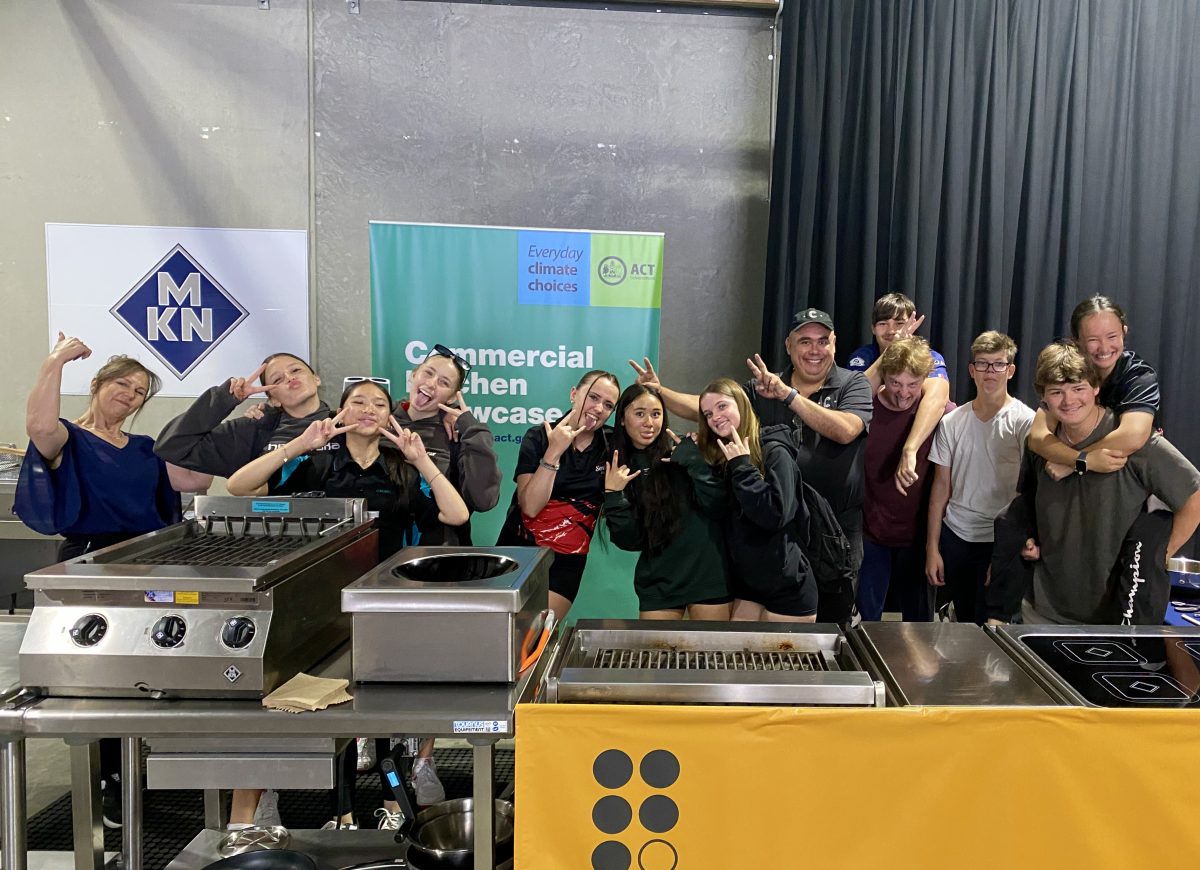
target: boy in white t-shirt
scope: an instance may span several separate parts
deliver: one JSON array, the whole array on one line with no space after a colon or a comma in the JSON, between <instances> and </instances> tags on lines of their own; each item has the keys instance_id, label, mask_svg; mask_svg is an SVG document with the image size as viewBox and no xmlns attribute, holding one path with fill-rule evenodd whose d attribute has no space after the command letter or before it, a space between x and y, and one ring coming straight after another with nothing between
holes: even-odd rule
<instances>
[{"instance_id":1,"label":"boy in white t-shirt","mask_svg":"<svg viewBox=\"0 0 1200 870\"><path fill-rule=\"evenodd\" d=\"M929 458L936 468L929 502L926 573L929 584L948 587L958 621L985 623L985 589L994 540L993 520L1015 498L1024 445L1035 415L1033 410L1008 394L1008 381L1014 376L1017 346L1009 336L989 330L974 339L969 373L977 388L977 398L946 415L937 429Z\"/></svg>"}]
</instances>

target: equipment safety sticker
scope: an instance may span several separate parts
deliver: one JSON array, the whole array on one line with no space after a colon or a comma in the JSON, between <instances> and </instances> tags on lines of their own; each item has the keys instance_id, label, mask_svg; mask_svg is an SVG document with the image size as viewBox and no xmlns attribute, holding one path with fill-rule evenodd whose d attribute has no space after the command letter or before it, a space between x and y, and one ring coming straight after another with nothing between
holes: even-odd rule
<instances>
[{"instance_id":1,"label":"equipment safety sticker","mask_svg":"<svg viewBox=\"0 0 1200 870\"><path fill-rule=\"evenodd\" d=\"M144 600L148 603L175 603L175 592L170 590L160 590L158 591L150 590L145 591Z\"/></svg>"},{"instance_id":2,"label":"equipment safety sticker","mask_svg":"<svg viewBox=\"0 0 1200 870\"><path fill-rule=\"evenodd\" d=\"M500 720L454 720L453 725L453 733L507 733L507 722Z\"/></svg>"},{"instance_id":3,"label":"equipment safety sticker","mask_svg":"<svg viewBox=\"0 0 1200 870\"><path fill-rule=\"evenodd\" d=\"M182 605L198 605L200 600L200 596L199 592L193 591L177 591L175 595L175 603Z\"/></svg>"}]
</instances>

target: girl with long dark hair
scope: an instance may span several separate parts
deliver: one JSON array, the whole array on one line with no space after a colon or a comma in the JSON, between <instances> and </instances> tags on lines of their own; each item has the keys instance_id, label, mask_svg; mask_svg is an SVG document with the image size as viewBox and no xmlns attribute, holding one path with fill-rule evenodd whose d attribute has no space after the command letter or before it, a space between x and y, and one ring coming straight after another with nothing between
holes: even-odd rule
<instances>
[{"instance_id":1,"label":"girl with long dark hair","mask_svg":"<svg viewBox=\"0 0 1200 870\"><path fill-rule=\"evenodd\" d=\"M705 461L692 437L680 439L671 432L662 399L655 390L636 384L624 390L616 408L612 459L606 464L604 516L611 539L620 548L640 553L633 578L642 619L677 620L684 617L701 620L729 620L731 599L726 579L726 555L720 523L726 510L725 483Z\"/></svg>"}]
</instances>

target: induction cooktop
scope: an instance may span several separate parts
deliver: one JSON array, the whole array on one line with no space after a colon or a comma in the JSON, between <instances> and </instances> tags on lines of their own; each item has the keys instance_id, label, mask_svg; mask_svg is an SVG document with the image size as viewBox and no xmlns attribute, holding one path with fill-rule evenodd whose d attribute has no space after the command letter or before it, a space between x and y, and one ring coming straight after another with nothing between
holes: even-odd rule
<instances>
[{"instance_id":1,"label":"induction cooktop","mask_svg":"<svg viewBox=\"0 0 1200 870\"><path fill-rule=\"evenodd\" d=\"M1028 630L1015 632L1018 643L1089 705L1120 708L1177 708L1200 709L1200 634L1181 634L1179 629L1139 627L1135 628L1098 628L1092 633L1075 630L1070 633L1044 633ZM1053 630L1061 632L1063 627L1054 625Z\"/></svg>"}]
</instances>

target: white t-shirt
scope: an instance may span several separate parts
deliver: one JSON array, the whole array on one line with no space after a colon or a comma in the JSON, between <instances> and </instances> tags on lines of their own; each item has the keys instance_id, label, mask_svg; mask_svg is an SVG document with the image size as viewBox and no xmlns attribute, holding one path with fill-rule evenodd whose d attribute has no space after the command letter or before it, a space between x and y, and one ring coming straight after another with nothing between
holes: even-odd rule
<instances>
[{"instance_id":1,"label":"white t-shirt","mask_svg":"<svg viewBox=\"0 0 1200 870\"><path fill-rule=\"evenodd\" d=\"M993 520L1015 497L1024 446L1035 415L1033 410L1017 399L1009 397L1007 404L988 422L981 422L973 411L973 402L957 407L943 418L936 432L929 457L932 462L951 469L951 495L945 512L944 523L965 542L992 542L994 538Z\"/></svg>"}]
</instances>

